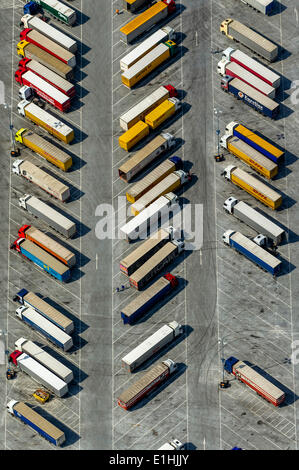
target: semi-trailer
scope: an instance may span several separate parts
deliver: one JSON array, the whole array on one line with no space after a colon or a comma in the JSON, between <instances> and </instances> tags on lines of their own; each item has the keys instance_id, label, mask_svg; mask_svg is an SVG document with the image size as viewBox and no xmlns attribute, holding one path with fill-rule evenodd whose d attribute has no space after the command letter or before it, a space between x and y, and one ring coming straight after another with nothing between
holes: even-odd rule
<instances>
[{"instance_id":1,"label":"semi-trailer","mask_svg":"<svg viewBox=\"0 0 299 470\"><path fill-rule=\"evenodd\" d=\"M174 260L179 254L183 252L185 245L183 241L174 240L168 242L162 247L150 258L140 267L130 275L129 282L131 286L139 290L143 289L146 284L154 277L164 268Z\"/></svg>"},{"instance_id":2,"label":"semi-trailer","mask_svg":"<svg viewBox=\"0 0 299 470\"><path fill-rule=\"evenodd\" d=\"M157 331L136 347L129 353L123 357L121 361L122 367L129 372L132 372L151 357L153 356L169 343L170 343L181 334L183 333L183 329L181 325L175 321L166 324L157 330Z\"/></svg>"},{"instance_id":3,"label":"semi-trailer","mask_svg":"<svg viewBox=\"0 0 299 470\"><path fill-rule=\"evenodd\" d=\"M63 151L61 149L39 135L25 128L21 128L15 135L15 140L20 143L27 147L42 157L62 170L67 171L72 165L72 159L70 155Z\"/></svg>"},{"instance_id":4,"label":"semi-trailer","mask_svg":"<svg viewBox=\"0 0 299 470\"><path fill-rule=\"evenodd\" d=\"M181 169L169 174L157 184L155 185L135 202L131 205L131 209L132 215L136 216L161 196L165 194L176 190L190 180L190 175Z\"/></svg>"},{"instance_id":5,"label":"semi-trailer","mask_svg":"<svg viewBox=\"0 0 299 470\"><path fill-rule=\"evenodd\" d=\"M152 188L167 176L171 173L182 168L182 161L179 157L173 156L163 162L134 185L127 190L126 195L128 202L134 203L148 191Z\"/></svg>"},{"instance_id":6,"label":"semi-trailer","mask_svg":"<svg viewBox=\"0 0 299 470\"><path fill-rule=\"evenodd\" d=\"M233 165L228 165L222 174L223 176L234 184L238 186L269 207L274 210L278 208L282 203L282 196L271 188L263 183L258 179L239 168Z\"/></svg>"},{"instance_id":7,"label":"semi-trailer","mask_svg":"<svg viewBox=\"0 0 299 470\"><path fill-rule=\"evenodd\" d=\"M29 240L40 247L48 252L55 257L60 261L69 267L73 267L76 263L76 257L74 253L73 253L62 245L54 240L45 233L30 225L23 225L18 231L18 236L21 238L25 238Z\"/></svg>"},{"instance_id":8,"label":"semi-trailer","mask_svg":"<svg viewBox=\"0 0 299 470\"><path fill-rule=\"evenodd\" d=\"M252 58L242 51L229 47L222 52L222 58L236 63L244 68L259 78L267 83L274 88L278 88L280 85L280 76L261 63Z\"/></svg>"},{"instance_id":9,"label":"semi-trailer","mask_svg":"<svg viewBox=\"0 0 299 470\"><path fill-rule=\"evenodd\" d=\"M246 163L256 171L268 179L272 179L278 172L278 165L266 157L258 151L252 147L242 140L235 136L223 135L220 140L220 144L223 148L227 149L230 153Z\"/></svg>"},{"instance_id":10,"label":"semi-trailer","mask_svg":"<svg viewBox=\"0 0 299 470\"><path fill-rule=\"evenodd\" d=\"M30 307L36 311L52 323L69 335L74 331L74 322L64 315L40 297L32 292L28 292L26 289L22 289L13 297L13 301L15 301L26 307Z\"/></svg>"},{"instance_id":11,"label":"semi-trailer","mask_svg":"<svg viewBox=\"0 0 299 470\"><path fill-rule=\"evenodd\" d=\"M233 95L238 99L241 100L262 114L273 119L278 115L279 111L279 103L278 103L239 79L228 76L224 76L221 80L221 89Z\"/></svg>"},{"instance_id":12,"label":"semi-trailer","mask_svg":"<svg viewBox=\"0 0 299 470\"><path fill-rule=\"evenodd\" d=\"M20 115L29 119L34 123L45 129L48 133L56 137L60 140L68 144L74 139L74 130L70 127L51 114L34 103L26 100L23 100L18 103L17 108Z\"/></svg>"},{"instance_id":13,"label":"semi-trailer","mask_svg":"<svg viewBox=\"0 0 299 470\"><path fill-rule=\"evenodd\" d=\"M119 140L119 146L125 150L128 151L149 134L149 130L150 130L149 126L142 121L138 121L137 123L133 125L130 129L121 135L118 140Z\"/></svg>"},{"instance_id":14,"label":"semi-trailer","mask_svg":"<svg viewBox=\"0 0 299 470\"><path fill-rule=\"evenodd\" d=\"M70 195L69 187L64 184L41 169L28 161L21 160L17 160L13 162L12 172L17 175L21 175L29 181L35 184L48 193L59 200L63 202L69 199Z\"/></svg>"},{"instance_id":15,"label":"semi-trailer","mask_svg":"<svg viewBox=\"0 0 299 470\"><path fill-rule=\"evenodd\" d=\"M23 57L30 59L35 60L52 70L65 79L70 80L74 77L74 73L73 68L69 66L45 51L37 46L27 41L20 41L17 45L17 54Z\"/></svg>"},{"instance_id":16,"label":"semi-trailer","mask_svg":"<svg viewBox=\"0 0 299 470\"><path fill-rule=\"evenodd\" d=\"M126 390L122 392L118 399L118 405L126 410L133 406L156 388L163 382L168 379L171 374L177 370L177 364L170 359L161 362L154 366L145 374L138 380L134 383Z\"/></svg>"},{"instance_id":17,"label":"semi-trailer","mask_svg":"<svg viewBox=\"0 0 299 470\"><path fill-rule=\"evenodd\" d=\"M220 75L225 76L225 75L240 79L241 80L266 96L270 98L275 98L276 89L249 71L245 69L240 65L235 62L231 62L224 58L218 63L217 67L217 71Z\"/></svg>"},{"instance_id":18,"label":"semi-trailer","mask_svg":"<svg viewBox=\"0 0 299 470\"><path fill-rule=\"evenodd\" d=\"M145 119L145 123L148 124L151 129L155 129L172 116L179 110L181 109L182 105L179 99L175 98L169 98L161 103L161 104L154 109L148 114L146 115Z\"/></svg>"},{"instance_id":19,"label":"semi-trailer","mask_svg":"<svg viewBox=\"0 0 299 470\"><path fill-rule=\"evenodd\" d=\"M221 33L226 35L228 38L239 42L247 47L257 54L264 58L270 62L275 61L278 55L278 46L260 34L236 20L229 18L221 22L220 31Z\"/></svg>"},{"instance_id":20,"label":"semi-trailer","mask_svg":"<svg viewBox=\"0 0 299 470\"><path fill-rule=\"evenodd\" d=\"M35 30L41 33L45 36L61 46L68 51L74 54L77 52L77 44L75 40L62 32L45 21L35 16L29 14L25 14L21 19L21 23L24 28L30 28Z\"/></svg>"},{"instance_id":21,"label":"semi-trailer","mask_svg":"<svg viewBox=\"0 0 299 470\"><path fill-rule=\"evenodd\" d=\"M135 154L132 157L119 167L118 171L120 179L125 180L123 181L128 182L155 160L164 152L175 146L176 142L174 136L168 133L164 133L157 136Z\"/></svg>"},{"instance_id":22,"label":"semi-trailer","mask_svg":"<svg viewBox=\"0 0 299 470\"><path fill-rule=\"evenodd\" d=\"M19 66L21 69L30 70L37 75L42 78L63 93L70 97L74 97L76 93L75 87L73 84L62 77L55 72L49 69L35 60L24 58L19 61Z\"/></svg>"},{"instance_id":23,"label":"semi-trailer","mask_svg":"<svg viewBox=\"0 0 299 470\"><path fill-rule=\"evenodd\" d=\"M127 70L121 75L122 82L126 87L131 88L137 84L141 80L148 75L160 65L170 58L174 56L176 52L177 48L176 43L171 40L169 40L164 43L161 43L153 49Z\"/></svg>"},{"instance_id":24,"label":"semi-trailer","mask_svg":"<svg viewBox=\"0 0 299 470\"><path fill-rule=\"evenodd\" d=\"M225 130L225 134L231 136L235 136L242 140L261 153L271 160L278 164L282 162L284 158L284 151L276 147L245 126L238 123L239 122L232 121L226 126Z\"/></svg>"},{"instance_id":25,"label":"semi-trailer","mask_svg":"<svg viewBox=\"0 0 299 470\"><path fill-rule=\"evenodd\" d=\"M285 399L285 393L281 390L275 385L267 379L259 372L254 367L247 364L246 362L240 361L236 357L230 356L225 362L224 367L227 372L234 375L238 380L246 384L258 394L268 401L278 407Z\"/></svg>"},{"instance_id":26,"label":"semi-trailer","mask_svg":"<svg viewBox=\"0 0 299 470\"><path fill-rule=\"evenodd\" d=\"M70 269L54 257L44 250L29 240L23 238L19 238L13 242L10 248L14 249L25 257L60 281L65 282L69 280L71 276Z\"/></svg>"},{"instance_id":27,"label":"semi-trailer","mask_svg":"<svg viewBox=\"0 0 299 470\"><path fill-rule=\"evenodd\" d=\"M45 367L66 383L69 384L74 378L73 371L67 367L61 362L48 353L43 349L33 342L21 337L15 343L15 348L19 351L28 355Z\"/></svg>"},{"instance_id":28,"label":"semi-trailer","mask_svg":"<svg viewBox=\"0 0 299 470\"><path fill-rule=\"evenodd\" d=\"M121 313L121 317L124 324L132 324L135 322L146 313L155 305L161 300L165 298L172 291L178 286L178 279L174 276L168 273L162 277L141 293L135 298L129 304L122 308Z\"/></svg>"},{"instance_id":29,"label":"semi-trailer","mask_svg":"<svg viewBox=\"0 0 299 470\"><path fill-rule=\"evenodd\" d=\"M57 376L43 365L27 354L17 350L10 355L10 360L22 371L28 374L32 378L39 383L45 386L57 396L62 398L68 391L68 387L67 383Z\"/></svg>"},{"instance_id":30,"label":"semi-trailer","mask_svg":"<svg viewBox=\"0 0 299 470\"><path fill-rule=\"evenodd\" d=\"M277 246L282 242L285 237L285 231L279 226L250 206L243 201L239 201L235 198L231 196L224 203L223 207L225 211L233 215L246 224L255 230L260 234L262 234L272 241L273 245Z\"/></svg>"},{"instance_id":31,"label":"semi-trailer","mask_svg":"<svg viewBox=\"0 0 299 470\"><path fill-rule=\"evenodd\" d=\"M23 68L19 68L15 73L15 80L22 85L33 89L38 96L46 101L61 111L65 112L69 109L71 105L71 101L70 97L60 91L48 82L31 71ZM23 99L24 97L24 92L22 88L18 96Z\"/></svg>"},{"instance_id":32,"label":"semi-trailer","mask_svg":"<svg viewBox=\"0 0 299 470\"><path fill-rule=\"evenodd\" d=\"M141 7L148 3L149 3L150 0L123 0L123 5L126 10L131 12L132 13L133 13Z\"/></svg>"},{"instance_id":33,"label":"semi-trailer","mask_svg":"<svg viewBox=\"0 0 299 470\"><path fill-rule=\"evenodd\" d=\"M235 249L237 252L242 254L261 268L274 276L278 275L280 271L283 263L260 246L239 232L231 230L227 230L222 237L223 242L227 245Z\"/></svg>"},{"instance_id":34,"label":"semi-trailer","mask_svg":"<svg viewBox=\"0 0 299 470\"><path fill-rule=\"evenodd\" d=\"M20 198L19 199L19 206L23 208L36 217L38 217L67 238L71 238L76 232L76 224L67 218L44 202L33 196L27 194Z\"/></svg>"},{"instance_id":35,"label":"semi-trailer","mask_svg":"<svg viewBox=\"0 0 299 470\"><path fill-rule=\"evenodd\" d=\"M16 316L19 318L32 328L39 332L55 345L67 352L73 345L73 341L71 336L58 327L53 323L44 317L38 312L34 309L30 307L23 306L16 309Z\"/></svg>"},{"instance_id":36,"label":"semi-trailer","mask_svg":"<svg viewBox=\"0 0 299 470\"><path fill-rule=\"evenodd\" d=\"M33 44L37 46L46 52L53 56L67 65L73 68L76 66L76 58L74 54L68 51L58 44L45 36L38 31L34 29L26 28L20 32L20 41L25 41Z\"/></svg>"},{"instance_id":37,"label":"semi-trailer","mask_svg":"<svg viewBox=\"0 0 299 470\"><path fill-rule=\"evenodd\" d=\"M64 432L59 429L50 422L24 403L14 400L10 400L6 407L9 413L14 416L18 418L23 422L31 427L35 431L51 443L56 446L61 446L65 441L65 436Z\"/></svg>"},{"instance_id":38,"label":"semi-trailer","mask_svg":"<svg viewBox=\"0 0 299 470\"><path fill-rule=\"evenodd\" d=\"M120 68L122 71L126 71L155 47L161 43L166 41L170 39L171 40L175 40L175 33L173 29L167 26L165 26L157 31L135 48L129 53L120 60Z\"/></svg>"},{"instance_id":39,"label":"semi-trailer","mask_svg":"<svg viewBox=\"0 0 299 470\"><path fill-rule=\"evenodd\" d=\"M173 227L168 228L159 230L134 250L130 254L120 261L120 268L121 272L128 276L129 276L135 271L146 261L152 256L163 246L169 241L173 239L174 234Z\"/></svg>"},{"instance_id":40,"label":"semi-trailer","mask_svg":"<svg viewBox=\"0 0 299 470\"><path fill-rule=\"evenodd\" d=\"M275 3L275 0L241 0L242 3L246 4L256 10L266 15L269 15L272 11L274 7Z\"/></svg>"},{"instance_id":41,"label":"semi-trailer","mask_svg":"<svg viewBox=\"0 0 299 470\"><path fill-rule=\"evenodd\" d=\"M176 10L175 0L163 0L157 2L145 11L132 20L120 29L121 39L127 43L130 43L136 38L146 31L150 30L152 27L172 13Z\"/></svg>"},{"instance_id":42,"label":"semi-trailer","mask_svg":"<svg viewBox=\"0 0 299 470\"><path fill-rule=\"evenodd\" d=\"M127 131L135 124L139 121L144 121L146 115L150 113L152 110L158 106L164 101L169 98L176 97L177 95L177 90L171 85L167 85L165 86L161 86L137 104L127 111L127 112L120 116L120 126L123 130Z\"/></svg>"},{"instance_id":43,"label":"semi-trailer","mask_svg":"<svg viewBox=\"0 0 299 470\"><path fill-rule=\"evenodd\" d=\"M59 21L61 21L67 25L71 26L75 24L76 20L76 11L71 8L60 1L56 0L34 0L34 2L42 8L44 12L46 11ZM24 13L28 13L24 8Z\"/></svg>"},{"instance_id":44,"label":"semi-trailer","mask_svg":"<svg viewBox=\"0 0 299 470\"><path fill-rule=\"evenodd\" d=\"M157 449L160 450L181 450L185 447L184 446L178 439L175 439L171 441L166 443L159 448Z\"/></svg>"},{"instance_id":45,"label":"semi-trailer","mask_svg":"<svg viewBox=\"0 0 299 470\"><path fill-rule=\"evenodd\" d=\"M151 233L154 233L158 227L159 223L159 217L161 220L161 226L169 221L170 212L173 213L179 208L178 198L175 194L171 192L162 196L143 211L120 228L120 233L128 242L142 238L147 238L147 233L149 229Z\"/></svg>"}]
</instances>

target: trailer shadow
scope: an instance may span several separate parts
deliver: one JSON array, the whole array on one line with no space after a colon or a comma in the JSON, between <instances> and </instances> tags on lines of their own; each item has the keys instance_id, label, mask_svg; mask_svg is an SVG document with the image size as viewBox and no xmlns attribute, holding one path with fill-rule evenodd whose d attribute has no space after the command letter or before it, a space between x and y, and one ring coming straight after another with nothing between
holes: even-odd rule
<instances>
[{"instance_id":1,"label":"trailer shadow","mask_svg":"<svg viewBox=\"0 0 299 470\"><path fill-rule=\"evenodd\" d=\"M184 445L184 449L182 450L196 450L197 448L198 447L194 444L190 442L186 442Z\"/></svg>"},{"instance_id":2,"label":"trailer shadow","mask_svg":"<svg viewBox=\"0 0 299 470\"><path fill-rule=\"evenodd\" d=\"M90 92L85 88L81 85L77 83L78 84L75 84L76 95L78 99L81 99L88 95Z\"/></svg>"},{"instance_id":3,"label":"trailer shadow","mask_svg":"<svg viewBox=\"0 0 299 470\"><path fill-rule=\"evenodd\" d=\"M77 231L71 239L73 240L81 237L82 236L86 235L91 229L81 222L78 221L75 217L63 210L59 207L51 203L53 202L50 201L46 201L47 205L55 210L76 224Z\"/></svg>"},{"instance_id":4,"label":"trailer shadow","mask_svg":"<svg viewBox=\"0 0 299 470\"><path fill-rule=\"evenodd\" d=\"M155 398L167 387L175 381L183 374L186 372L188 366L186 364L182 363L177 363L177 371L172 374L160 385L154 390L147 395L139 402L128 410L126 411L134 411L138 409L143 408L144 406ZM156 400L156 404L162 401L160 398L157 398Z\"/></svg>"},{"instance_id":5,"label":"trailer shadow","mask_svg":"<svg viewBox=\"0 0 299 470\"><path fill-rule=\"evenodd\" d=\"M292 391L291 390L269 374L265 370L260 368L259 366L255 365L249 361L244 361L247 365L251 367L255 370L267 380L284 392L286 396L285 402L282 403L278 408L282 408L290 405L294 403L298 400L299 397ZM273 364L273 367L277 365L278 364ZM286 358L287 362L289 359ZM271 366L267 368L268 370Z\"/></svg>"},{"instance_id":6,"label":"trailer shadow","mask_svg":"<svg viewBox=\"0 0 299 470\"><path fill-rule=\"evenodd\" d=\"M294 113L294 110L293 110L284 104L282 103L280 103L279 113L278 114L274 119L274 121L278 121L281 119L283 119L290 116L290 115Z\"/></svg>"},{"instance_id":7,"label":"trailer shadow","mask_svg":"<svg viewBox=\"0 0 299 470\"><path fill-rule=\"evenodd\" d=\"M162 356L166 356L166 354L168 358L168 352L170 351L179 344L183 341L190 335L192 331L194 331L192 327L188 325L183 325L184 331L181 335L176 338L170 343L163 348L156 354L150 358L139 367L135 369L132 373L133 373L146 370L149 367L155 362L162 358Z\"/></svg>"},{"instance_id":8,"label":"trailer shadow","mask_svg":"<svg viewBox=\"0 0 299 470\"><path fill-rule=\"evenodd\" d=\"M287 6L286 6L277 0L276 0L274 4L274 6L271 12L268 16L269 17L271 17L277 15L281 13L287 9Z\"/></svg>"},{"instance_id":9,"label":"trailer shadow","mask_svg":"<svg viewBox=\"0 0 299 470\"><path fill-rule=\"evenodd\" d=\"M276 42L271 38L263 34L258 30L256 29L251 25L249 25L250 28L258 34L278 47L278 55L274 62L270 62L270 63L281 61L291 56L292 54L291 52L282 47L280 43ZM268 66L269 62L267 60L263 58L261 59L266 61L264 63L264 65Z\"/></svg>"}]
</instances>

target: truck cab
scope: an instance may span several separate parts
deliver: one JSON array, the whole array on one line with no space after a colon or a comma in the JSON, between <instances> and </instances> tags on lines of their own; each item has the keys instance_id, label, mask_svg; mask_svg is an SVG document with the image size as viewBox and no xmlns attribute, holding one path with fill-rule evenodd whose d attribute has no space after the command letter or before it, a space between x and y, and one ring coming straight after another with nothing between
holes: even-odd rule
<instances>
[{"instance_id":1,"label":"truck cab","mask_svg":"<svg viewBox=\"0 0 299 470\"><path fill-rule=\"evenodd\" d=\"M229 61L230 61L231 55L235 50L234 48L229 47L223 51L222 54L222 58L224 58L228 60Z\"/></svg>"},{"instance_id":2,"label":"truck cab","mask_svg":"<svg viewBox=\"0 0 299 470\"><path fill-rule=\"evenodd\" d=\"M233 134L235 127L236 127L240 124L238 122L232 121L226 126L225 130L225 134L229 136L233 136L235 134Z\"/></svg>"},{"instance_id":3,"label":"truck cab","mask_svg":"<svg viewBox=\"0 0 299 470\"><path fill-rule=\"evenodd\" d=\"M222 235L222 239L225 244L230 245L230 237L236 232L233 230L228 230Z\"/></svg>"},{"instance_id":4,"label":"truck cab","mask_svg":"<svg viewBox=\"0 0 299 470\"><path fill-rule=\"evenodd\" d=\"M224 91L228 91L229 89L229 85L230 81L234 78L233 77L226 75L224 75L221 79L221 87Z\"/></svg>"},{"instance_id":5,"label":"truck cab","mask_svg":"<svg viewBox=\"0 0 299 470\"><path fill-rule=\"evenodd\" d=\"M236 198L232 197L230 197L224 202L223 207L225 211L231 214L233 213L233 209L235 205L239 202Z\"/></svg>"},{"instance_id":6,"label":"truck cab","mask_svg":"<svg viewBox=\"0 0 299 470\"><path fill-rule=\"evenodd\" d=\"M235 165L229 165L229 166L225 168L223 172L220 174L226 178L226 179L231 180L231 174L233 170L237 168Z\"/></svg>"},{"instance_id":7,"label":"truck cab","mask_svg":"<svg viewBox=\"0 0 299 470\"><path fill-rule=\"evenodd\" d=\"M226 71L226 66L231 62L225 58L222 58L222 60L218 62L217 68L217 72L221 75L225 75Z\"/></svg>"},{"instance_id":8,"label":"truck cab","mask_svg":"<svg viewBox=\"0 0 299 470\"><path fill-rule=\"evenodd\" d=\"M233 40L233 37L228 34L228 26L233 20L230 18L228 18L223 21L220 26L220 31L221 33L226 35L229 38Z\"/></svg>"},{"instance_id":9,"label":"truck cab","mask_svg":"<svg viewBox=\"0 0 299 470\"><path fill-rule=\"evenodd\" d=\"M24 353L20 352L22 351L16 350L12 352L9 356L9 362L11 362L16 366L18 366L17 358Z\"/></svg>"},{"instance_id":10,"label":"truck cab","mask_svg":"<svg viewBox=\"0 0 299 470\"><path fill-rule=\"evenodd\" d=\"M177 370L177 364L173 361L170 359L166 359L165 361L161 361L169 368L169 374L171 374L175 371Z\"/></svg>"},{"instance_id":11,"label":"truck cab","mask_svg":"<svg viewBox=\"0 0 299 470\"><path fill-rule=\"evenodd\" d=\"M227 372L231 374L233 371L233 367L239 360L233 356L231 356L226 360L224 364L224 368Z\"/></svg>"},{"instance_id":12,"label":"truck cab","mask_svg":"<svg viewBox=\"0 0 299 470\"><path fill-rule=\"evenodd\" d=\"M177 439L175 439L171 441L167 443L166 443L157 450L182 450L184 449L184 445Z\"/></svg>"},{"instance_id":13,"label":"truck cab","mask_svg":"<svg viewBox=\"0 0 299 470\"><path fill-rule=\"evenodd\" d=\"M38 4L34 1L30 1L24 5L23 10L24 11L24 15L33 15L37 14L40 10L40 8Z\"/></svg>"}]
</instances>

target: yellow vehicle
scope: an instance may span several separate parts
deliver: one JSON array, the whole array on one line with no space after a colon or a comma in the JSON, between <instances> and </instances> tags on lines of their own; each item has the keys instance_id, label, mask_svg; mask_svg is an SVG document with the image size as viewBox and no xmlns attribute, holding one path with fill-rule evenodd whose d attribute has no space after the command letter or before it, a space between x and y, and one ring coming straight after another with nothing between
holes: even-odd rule
<instances>
[{"instance_id":1,"label":"yellow vehicle","mask_svg":"<svg viewBox=\"0 0 299 470\"><path fill-rule=\"evenodd\" d=\"M35 152L44 158L51 163L58 167L64 171L67 171L72 165L72 158L65 152L60 149L37 134L25 128L21 128L15 135L15 141L21 143Z\"/></svg>"},{"instance_id":2,"label":"yellow vehicle","mask_svg":"<svg viewBox=\"0 0 299 470\"><path fill-rule=\"evenodd\" d=\"M33 394L33 397L38 401L41 403L44 403L49 400L50 396L50 394L45 390L41 389L37 389Z\"/></svg>"},{"instance_id":3,"label":"yellow vehicle","mask_svg":"<svg viewBox=\"0 0 299 470\"><path fill-rule=\"evenodd\" d=\"M167 119L171 117L177 110L181 108L181 102L176 98L169 98L163 102L148 114L146 115L145 119L145 123L149 125L152 129L156 129L160 125Z\"/></svg>"},{"instance_id":4,"label":"yellow vehicle","mask_svg":"<svg viewBox=\"0 0 299 470\"><path fill-rule=\"evenodd\" d=\"M141 140L149 134L149 126L142 121L140 121L137 123L127 131L121 136L119 138L119 146L125 150L128 151L133 147Z\"/></svg>"}]
</instances>

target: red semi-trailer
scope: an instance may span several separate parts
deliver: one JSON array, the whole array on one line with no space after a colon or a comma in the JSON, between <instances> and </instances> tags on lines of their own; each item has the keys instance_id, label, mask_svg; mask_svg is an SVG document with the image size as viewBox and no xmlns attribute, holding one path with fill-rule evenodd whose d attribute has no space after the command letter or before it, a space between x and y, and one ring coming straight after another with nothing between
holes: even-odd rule
<instances>
[{"instance_id":1,"label":"red semi-trailer","mask_svg":"<svg viewBox=\"0 0 299 470\"><path fill-rule=\"evenodd\" d=\"M26 71L26 69L20 68L15 72L15 80L22 85L25 85L35 90L36 94L40 97L44 99L58 109L63 112L67 111L71 105L71 101L70 97L60 91L40 77L31 71Z\"/></svg>"},{"instance_id":2,"label":"red semi-trailer","mask_svg":"<svg viewBox=\"0 0 299 470\"><path fill-rule=\"evenodd\" d=\"M69 66L74 68L76 64L76 59L75 55L37 31L30 28L26 28L20 32L20 41L26 41L35 45L39 47L45 51L63 62Z\"/></svg>"}]
</instances>

